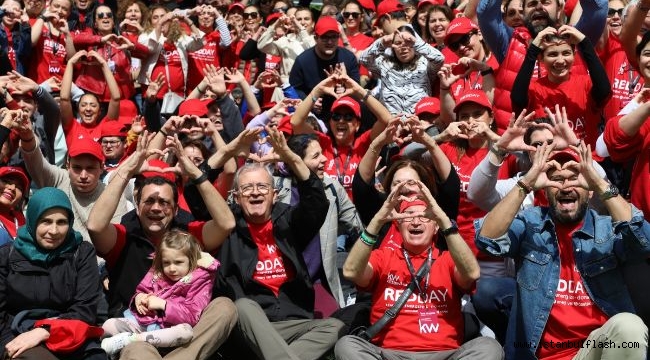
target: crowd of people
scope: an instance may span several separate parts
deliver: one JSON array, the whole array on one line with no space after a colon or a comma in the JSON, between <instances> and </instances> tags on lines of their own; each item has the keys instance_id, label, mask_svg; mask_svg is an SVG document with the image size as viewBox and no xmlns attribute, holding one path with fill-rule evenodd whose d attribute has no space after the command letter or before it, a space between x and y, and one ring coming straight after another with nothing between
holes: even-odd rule
<instances>
[{"instance_id":1,"label":"crowd of people","mask_svg":"<svg viewBox=\"0 0 650 360\"><path fill-rule=\"evenodd\" d=\"M329 0L317 5L305 0L0 0L0 357L10 359L280 359L303 360L332 359L647 359L650 285L650 190L650 24L650 0Z\"/></svg>"}]
</instances>

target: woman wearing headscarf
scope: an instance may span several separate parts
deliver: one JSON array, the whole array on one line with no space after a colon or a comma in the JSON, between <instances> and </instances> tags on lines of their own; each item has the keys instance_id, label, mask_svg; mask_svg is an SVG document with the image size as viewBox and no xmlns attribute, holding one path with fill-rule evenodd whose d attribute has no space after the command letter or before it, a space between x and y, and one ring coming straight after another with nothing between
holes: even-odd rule
<instances>
[{"instance_id":1,"label":"woman wearing headscarf","mask_svg":"<svg viewBox=\"0 0 650 360\"><path fill-rule=\"evenodd\" d=\"M26 224L18 229L17 237L14 242L0 248L0 354L2 358L43 360L66 359L106 359L106 354L99 347L98 334L92 326L96 320L97 306L101 293L95 251L91 243L83 240L81 234L73 230L74 216L70 201L63 191L53 188L43 188L35 193L31 199L26 214Z\"/></svg>"}]
</instances>

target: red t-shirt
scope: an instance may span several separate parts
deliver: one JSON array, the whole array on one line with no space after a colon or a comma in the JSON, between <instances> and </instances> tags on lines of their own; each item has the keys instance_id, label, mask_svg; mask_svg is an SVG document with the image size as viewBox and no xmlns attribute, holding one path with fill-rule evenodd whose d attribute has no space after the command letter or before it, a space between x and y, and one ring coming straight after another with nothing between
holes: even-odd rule
<instances>
[{"instance_id":1,"label":"red t-shirt","mask_svg":"<svg viewBox=\"0 0 650 360\"><path fill-rule=\"evenodd\" d=\"M373 38L368 36L361 32L351 36L347 36L349 42L352 48L358 51L362 51L368 48L374 42ZM365 76L369 75L368 69L364 66L360 65L359 68L360 75Z\"/></svg>"},{"instance_id":2,"label":"red t-shirt","mask_svg":"<svg viewBox=\"0 0 650 360\"><path fill-rule=\"evenodd\" d=\"M169 90L168 84L171 84L171 90L181 96L184 96L184 76L182 68L180 54L175 45L165 42L161 51L157 62L152 71L151 79L156 79L161 73L166 79L163 83L157 95L157 99L162 99ZM167 60L167 64L169 71L169 75L170 79L167 79L165 65L165 59Z\"/></svg>"},{"instance_id":3,"label":"red t-shirt","mask_svg":"<svg viewBox=\"0 0 650 360\"><path fill-rule=\"evenodd\" d=\"M592 85L591 78L587 75L580 75L572 72L569 79L560 83L552 83L545 77L532 81L529 90L529 109L535 109L537 116L542 117L547 116L543 107L548 107L554 109L556 104L560 104L566 107L568 121L572 128L578 139L584 139L586 143L591 145L595 152L595 144L599 134L598 125L601 119L601 115L602 108L597 107L590 95Z\"/></svg>"},{"instance_id":4,"label":"red t-shirt","mask_svg":"<svg viewBox=\"0 0 650 360\"><path fill-rule=\"evenodd\" d=\"M111 224L115 227L117 234L116 242L112 249L107 254L98 254L105 259L106 263L109 268L115 265L119 257L125 246L127 240L126 235L126 229L124 225L120 224ZM203 237L202 235L203 227L206 222L204 221L193 221L188 224L188 232L194 236L198 241L202 249L204 249ZM157 242L154 242L150 239L155 247L159 246Z\"/></svg>"},{"instance_id":5,"label":"red t-shirt","mask_svg":"<svg viewBox=\"0 0 650 360\"><path fill-rule=\"evenodd\" d=\"M640 75L638 71L631 66L620 41L615 35L610 32L608 40L605 44L605 48L598 53L610 81L612 88L612 95L605 107L603 111L604 117L606 121L618 115L619 111L625 107L644 86L644 79Z\"/></svg>"},{"instance_id":6,"label":"red t-shirt","mask_svg":"<svg viewBox=\"0 0 650 360\"><path fill-rule=\"evenodd\" d=\"M342 184L351 200L353 199L352 192L352 181L358 167L359 163L368 149L372 140L370 136L371 130L367 131L356 137L353 143L352 147L335 147L330 137L325 134L317 132L319 142L323 150L323 155L328 159L324 170L326 174L334 180L338 181Z\"/></svg>"},{"instance_id":7,"label":"red t-shirt","mask_svg":"<svg viewBox=\"0 0 650 360\"><path fill-rule=\"evenodd\" d=\"M101 137L101 126L98 125L106 121L114 121L116 120L111 120L107 117L104 117L101 122L96 124L92 126L89 126L74 119L70 123L69 127L63 129L66 137L66 142L69 148L73 142L80 139L87 138L91 138L95 141L99 141Z\"/></svg>"},{"instance_id":8,"label":"red t-shirt","mask_svg":"<svg viewBox=\"0 0 650 360\"><path fill-rule=\"evenodd\" d=\"M204 79L203 70L209 63L216 67L220 67L219 45L220 39L220 34L218 31L214 31L204 36L204 46L199 50L192 52L188 52L188 74L187 89L193 89Z\"/></svg>"},{"instance_id":9,"label":"red t-shirt","mask_svg":"<svg viewBox=\"0 0 650 360\"><path fill-rule=\"evenodd\" d=\"M458 160L458 150L453 143L444 143L439 146L456 170L460 180L460 197L457 220L456 219L460 234L469 246L478 259L483 260L495 260L502 261L502 259L492 257L478 250L474 241L475 233L473 222L476 219L484 217L487 213L471 202L467 197L467 190L472 172L485 157L488 153L488 148L467 148L463 156Z\"/></svg>"},{"instance_id":10,"label":"red t-shirt","mask_svg":"<svg viewBox=\"0 0 650 360\"><path fill-rule=\"evenodd\" d=\"M67 52L65 46L65 38L62 33L57 36L53 36L48 29L48 24L43 25L42 33L37 43L32 48L32 57L30 60L29 77L37 83L41 83L54 76L59 79L62 79L67 61L66 58Z\"/></svg>"},{"instance_id":11,"label":"red t-shirt","mask_svg":"<svg viewBox=\"0 0 650 360\"><path fill-rule=\"evenodd\" d=\"M465 90L478 90L482 89L483 76L478 72L472 72L466 77L462 77L452 84L450 88L450 92L455 99L459 97ZM497 72L499 68L499 64L494 56L490 55L487 60L488 65L494 70L494 74L491 76L496 76L496 72Z\"/></svg>"},{"instance_id":12,"label":"red t-shirt","mask_svg":"<svg viewBox=\"0 0 650 360\"><path fill-rule=\"evenodd\" d=\"M270 220L263 224L255 224L249 223L248 226L253 240L258 248L258 259L255 270L253 274L253 279L264 286L272 290L276 297L278 296L280 287L286 282L291 280L295 276L295 272L288 262L286 262L282 254L277 247L275 239L273 235L273 224Z\"/></svg>"},{"instance_id":13,"label":"red t-shirt","mask_svg":"<svg viewBox=\"0 0 650 360\"><path fill-rule=\"evenodd\" d=\"M440 255L434 248L433 253L434 261L429 273L429 284L425 292L425 280L420 285L425 294L419 294L417 288L413 293L394 320L387 325L372 339L373 343L383 348L407 351L436 351L456 349L461 346L464 333L464 324L461 312L461 298L463 292L453 280L455 266L450 254L446 251ZM370 322L374 323L392 306L409 284L411 277L402 251L386 248L372 251L369 262L374 272L369 285L362 290L372 292L372 302ZM427 259L428 251L416 255L409 254L413 266L416 272Z\"/></svg>"},{"instance_id":14,"label":"red t-shirt","mask_svg":"<svg viewBox=\"0 0 650 360\"><path fill-rule=\"evenodd\" d=\"M560 343L570 341L574 343L585 340L591 332L604 324L608 318L594 303L585 289L581 276L575 264L572 234L582 226L582 222L572 226L568 226L555 222L558 241L560 260L560 275L554 302L542 336L542 343L550 344L551 341ZM579 347L546 348L541 345L538 349L538 358L548 360L571 359L579 352Z\"/></svg>"}]
</instances>

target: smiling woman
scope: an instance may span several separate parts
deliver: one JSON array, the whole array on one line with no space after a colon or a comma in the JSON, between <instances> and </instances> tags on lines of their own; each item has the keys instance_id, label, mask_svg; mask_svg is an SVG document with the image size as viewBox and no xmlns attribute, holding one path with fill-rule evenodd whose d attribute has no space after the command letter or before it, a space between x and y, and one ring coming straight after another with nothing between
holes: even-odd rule
<instances>
[{"instance_id":1,"label":"smiling woman","mask_svg":"<svg viewBox=\"0 0 650 360\"><path fill-rule=\"evenodd\" d=\"M19 228L16 239L11 245L0 248L0 320L0 355L13 358L53 360L58 359L106 359L106 355L99 347L98 338L90 339L87 332L75 334L77 341L70 340L71 336L64 336L66 344L54 332L68 325L69 321L76 320L75 325L86 328L96 322L97 305L101 294L95 251L90 242L85 242L80 234L72 229L74 218L71 203L64 192L55 188L44 188L34 193L26 213L26 225ZM48 318L53 314L63 320L46 327L34 326L34 322ZM45 309L44 314L25 313L24 309ZM64 355L59 351L64 345L73 352ZM1 197L4 202L6 190Z\"/></svg>"},{"instance_id":2,"label":"smiling woman","mask_svg":"<svg viewBox=\"0 0 650 360\"><path fill-rule=\"evenodd\" d=\"M23 197L29 190L30 182L24 171L19 167L0 167L0 245L4 244L13 240L16 236L18 227L24 224L25 220L22 213Z\"/></svg>"}]
</instances>

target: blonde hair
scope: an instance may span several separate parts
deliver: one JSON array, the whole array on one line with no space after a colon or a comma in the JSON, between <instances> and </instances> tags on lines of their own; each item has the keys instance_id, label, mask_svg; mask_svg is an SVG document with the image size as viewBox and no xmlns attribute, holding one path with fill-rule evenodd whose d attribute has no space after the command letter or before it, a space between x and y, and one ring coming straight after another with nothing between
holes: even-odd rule
<instances>
[{"instance_id":1,"label":"blonde hair","mask_svg":"<svg viewBox=\"0 0 650 360\"><path fill-rule=\"evenodd\" d=\"M157 274L164 274L163 269L163 263L162 254L164 249L171 249L181 251L189 260L189 272L191 272L197 268L197 263L201 256L201 249L197 239L191 234L187 232L175 229L171 229L165 234L156 250L153 261L152 269Z\"/></svg>"}]
</instances>

